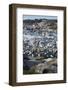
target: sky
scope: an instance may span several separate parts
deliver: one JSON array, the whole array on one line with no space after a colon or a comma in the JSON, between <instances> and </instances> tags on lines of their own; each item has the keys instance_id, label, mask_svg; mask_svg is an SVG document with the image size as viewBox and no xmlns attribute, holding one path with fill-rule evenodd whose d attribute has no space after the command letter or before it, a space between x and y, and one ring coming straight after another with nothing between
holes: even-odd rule
<instances>
[{"instance_id":1,"label":"sky","mask_svg":"<svg viewBox=\"0 0 68 90\"><path fill-rule=\"evenodd\" d=\"M25 15L23 16L24 20L27 19L32 19L30 20L39 19L45 19L43 18L48 19L56 20L57 18L57 16L48 16L36 15Z\"/></svg>"}]
</instances>

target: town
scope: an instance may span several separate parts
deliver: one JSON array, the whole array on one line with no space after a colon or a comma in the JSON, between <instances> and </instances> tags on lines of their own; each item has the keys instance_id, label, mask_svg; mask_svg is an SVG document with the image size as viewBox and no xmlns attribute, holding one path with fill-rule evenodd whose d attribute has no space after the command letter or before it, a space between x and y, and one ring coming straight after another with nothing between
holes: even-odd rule
<instances>
[{"instance_id":1,"label":"town","mask_svg":"<svg viewBox=\"0 0 68 90\"><path fill-rule=\"evenodd\" d=\"M30 20L28 19L23 21L23 67L24 71L23 74L43 73L57 73L57 20L46 19L42 18L44 19L38 19ZM39 69L39 68L44 68L40 70Z\"/></svg>"}]
</instances>

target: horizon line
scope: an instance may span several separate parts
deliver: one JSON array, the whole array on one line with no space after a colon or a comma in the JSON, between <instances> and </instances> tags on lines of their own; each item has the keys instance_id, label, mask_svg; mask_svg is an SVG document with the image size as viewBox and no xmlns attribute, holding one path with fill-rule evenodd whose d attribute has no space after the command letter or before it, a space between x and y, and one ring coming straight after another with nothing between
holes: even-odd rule
<instances>
[{"instance_id":1,"label":"horizon line","mask_svg":"<svg viewBox=\"0 0 68 90\"><path fill-rule=\"evenodd\" d=\"M57 20L57 16L49 16L37 15L23 15L23 19L25 20L30 19L30 20L39 19L46 19Z\"/></svg>"}]
</instances>

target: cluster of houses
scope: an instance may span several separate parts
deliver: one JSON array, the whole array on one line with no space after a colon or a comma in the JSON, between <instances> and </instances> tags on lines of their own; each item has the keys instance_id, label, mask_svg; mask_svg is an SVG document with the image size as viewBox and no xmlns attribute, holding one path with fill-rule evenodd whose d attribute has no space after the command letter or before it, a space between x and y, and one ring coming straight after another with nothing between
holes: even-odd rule
<instances>
[{"instance_id":1,"label":"cluster of houses","mask_svg":"<svg viewBox=\"0 0 68 90\"><path fill-rule=\"evenodd\" d=\"M56 21L52 21L48 22L47 20L43 20L40 22L36 22L31 24L27 23L24 23L23 30L23 35L24 33L23 38L23 58L25 56L26 58L27 56L29 61L29 58L40 59L43 60L41 58L45 59L52 58L57 58L57 22Z\"/></svg>"},{"instance_id":2,"label":"cluster of houses","mask_svg":"<svg viewBox=\"0 0 68 90\"><path fill-rule=\"evenodd\" d=\"M27 23L24 27L23 34L24 32L24 41L23 39L24 45L24 54L28 55L29 56L35 57L38 56L42 57L42 56L47 58L50 57L57 57L57 29L55 28L50 28L52 23L54 25L53 27L57 27L56 21L55 23L54 21L55 25L53 23L54 22L50 23L46 23L46 20L45 20L41 22L36 24L37 23L35 23L31 25L27 25Z\"/></svg>"}]
</instances>

